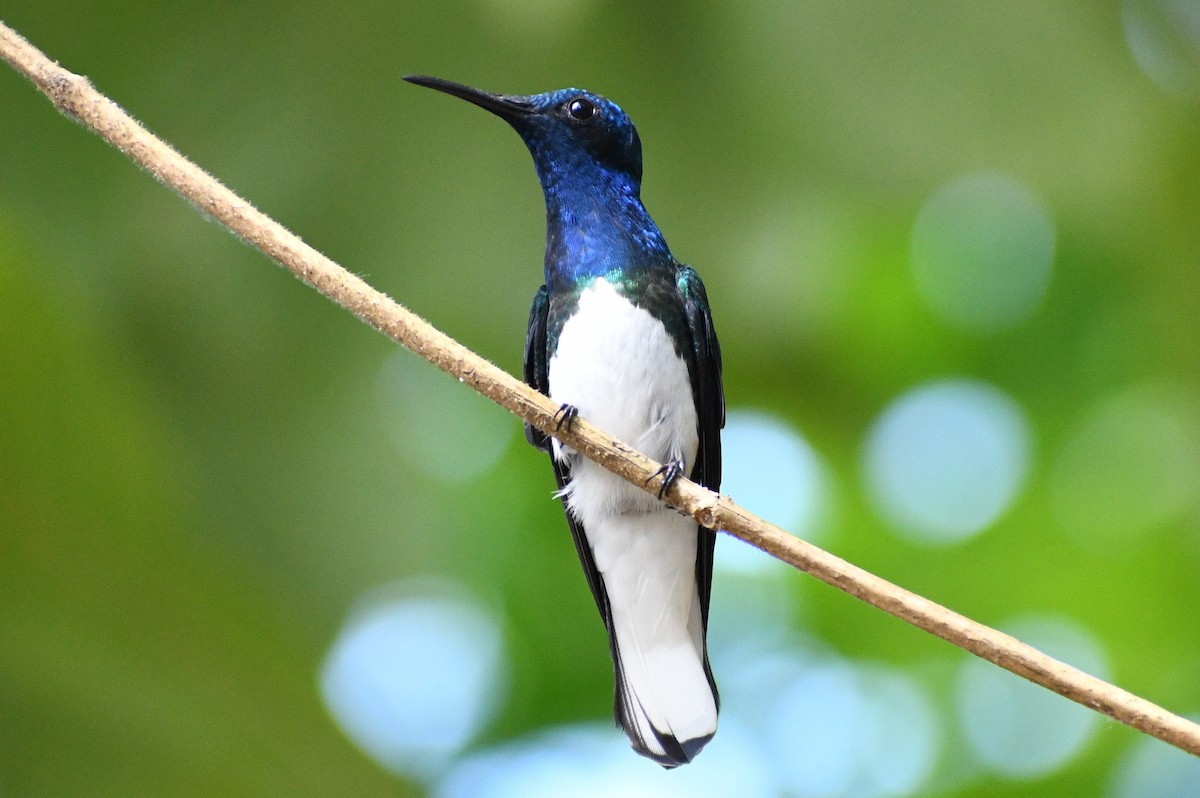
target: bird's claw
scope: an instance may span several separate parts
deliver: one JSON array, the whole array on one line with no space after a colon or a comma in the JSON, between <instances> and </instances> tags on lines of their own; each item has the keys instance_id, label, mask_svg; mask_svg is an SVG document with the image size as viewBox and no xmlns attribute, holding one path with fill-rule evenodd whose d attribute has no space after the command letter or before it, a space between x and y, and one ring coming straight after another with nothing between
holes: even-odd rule
<instances>
[{"instance_id":1,"label":"bird's claw","mask_svg":"<svg viewBox=\"0 0 1200 798\"><path fill-rule=\"evenodd\" d=\"M562 404L554 414L554 418L556 423L555 430L560 432L565 427L567 431L570 431L572 425L578 416L579 412L578 408L569 404Z\"/></svg>"},{"instance_id":2,"label":"bird's claw","mask_svg":"<svg viewBox=\"0 0 1200 798\"><path fill-rule=\"evenodd\" d=\"M647 484L656 477L662 476L662 481L656 494L657 498L661 501L673 484L683 475L684 469L683 459L675 458L663 464L647 480Z\"/></svg>"}]
</instances>

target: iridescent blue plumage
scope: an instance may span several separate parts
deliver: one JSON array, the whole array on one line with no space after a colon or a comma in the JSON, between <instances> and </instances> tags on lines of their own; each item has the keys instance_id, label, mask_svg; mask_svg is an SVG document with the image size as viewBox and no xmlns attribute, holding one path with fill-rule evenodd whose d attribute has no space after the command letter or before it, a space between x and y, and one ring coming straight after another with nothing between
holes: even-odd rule
<instances>
[{"instance_id":1,"label":"iridescent blue plumage","mask_svg":"<svg viewBox=\"0 0 1200 798\"><path fill-rule=\"evenodd\" d=\"M547 213L545 283L534 298L526 340L525 380L561 404L567 424L576 413L664 463L664 488L682 473L715 490L720 484L720 430L725 421L720 354L703 285L695 271L677 262L640 199L642 168L640 139L631 121L616 104L591 92L570 88L531 96L497 95L434 78L408 77L410 81L458 96L501 116L521 135L532 155L545 196ZM576 547L608 633L616 678L615 715L636 750L670 768L690 761L715 733L719 701L705 646L715 535L532 428L526 428L530 442L549 451Z\"/></svg>"},{"instance_id":2,"label":"iridescent blue plumage","mask_svg":"<svg viewBox=\"0 0 1200 798\"><path fill-rule=\"evenodd\" d=\"M553 288L569 282L624 272L631 268L667 268L674 262L665 241L640 200L641 143L631 121L615 104L592 93L569 89L536 96L532 105L543 112L521 117L515 125L530 149L547 200L546 282ZM588 126L566 123L548 111L573 102L591 103L595 122Z\"/></svg>"}]
</instances>

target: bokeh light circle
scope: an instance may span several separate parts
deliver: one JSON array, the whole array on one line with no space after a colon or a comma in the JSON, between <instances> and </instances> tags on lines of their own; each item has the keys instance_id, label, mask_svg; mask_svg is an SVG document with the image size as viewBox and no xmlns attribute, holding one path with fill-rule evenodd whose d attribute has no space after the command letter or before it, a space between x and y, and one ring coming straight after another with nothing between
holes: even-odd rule
<instances>
[{"instance_id":1,"label":"bokeh light circle","mask_svg":"<svg viewBox=\"0 0 1200 798\"><path fill-rule=\"evenodd\" d=\"M743 640L736 650L736 665L725 668L723 717L739 721L756 735L758 747L777 784L776 794L782 795L867 798L915 794L931 778L941 750L942 731L937 712L926 691L907 672L882 664L844 659L817 638L802 636L783 643L768 634Z\"/></svg>"},{"instance_id":2,"label":"bokeh light circle","mask_svg":"<svg viewBox=\"0 0 1200 798\"><path fill-rule=\"evenodd\" d=\"M1126 40L1135 61L1145 74L1163 91L1183 99L1195 99L1200 97L1200 4L1190 0L1121 0L1121 19Z\"/></svg>"},{"instance_id":3,"label":"bokeh light circle","mask_svg":"<svg viewBox=\"0 0 1200 798\"><path fill-rule=\"evenodd\" d=\"M968 747L983 766L994 772L1012 777L1033 778L1056 770L1082 750L1097 728L1099 717L1092 711L986 662L972 657L963 662L956 684L956 710ZM1106 657L1100 645L1090 633L1068 619L1049 616L1031 616L1003 624L1001 628L1024 642L1101 679L1107 679Z\"/></svg>"},{"instance_id":4,"label":"bokeh light circle","mask_svg":"<svg viewBox=\"0 0 1200 798\"><path fill-rule=\"evenodd\" d=\"M961 177L937 190L926 202L917 217L911 237L910 258L918 291L931 308L946 322L969 331L985 333L1008 329L1027 319L1041 303L1049 284L1056 236L1049 215L1028 189L1008 176L986 173Z\"/></svg>"},{"instance_id":5,"label":"bokeh light circle","mask_svg":"<svg viewBox=\"0 0 1200 798\"><path fill-rule=\"evenodd\" d=\"M825 469L816 453L800 434L784 421L769 413L753 410L735 410L728 413L726 426L722 434L723 477L721 490L747 509L793 533L810 541L819 538L829 509L829 484ZM742 571L756 571L772 567L772 559L747 545L723 545L715 563L720 568Z\"/></svg>"},{"instance_id":6,"label":"bokeh light circle","mask_svg":"<svg viewBox=\"0 0 1200 798\"><path fill-rule=\"evenodd\" d=\"M1200 759L1159 740L1147 737L1141 737L1133 741L1130 749L1120 760L1109 784L1107 794L1112 798L1143 798L1148 795L1157 798L1196 798L1200 793ZM1189 718L1194 722L1200 722L1200 717L1193 715Z\"/></svg>"},{"instance_id":7,"label":"bokeh light circle","mask_svg":"<svg viewBox=\"0 0 1200 798\"><path fill-rule=\"evenodd\" d=\"M865 475L868 492L879 513L904 535L918 542L951 543L973 535L991 525L1015 498L1029 469L1030 434L1027 422L1016 403L994 387L970 380L947 380L916 387L893 402L868 432L865 455Z\"/></svg>"},{"instance_id":8,"label":"bokeh light circle","mask_svg":"<svg viewBox=\"0 0 1200 798\"><path fill-rule=\"evenodd\" d=\"M320 691L327 708L350 739L382 765L395 772L428 777L438 770L480 730L492 715L504 690L506 668L499 627L493 617L465 590L449 582L422 579L371 593L351 614L326 657L319 676Z\"/></svg>"},{"instance_id":9,"label":"bokeh light circle","mask_svg":"<svg viewBox=\"0 0 1200 798\"><path fill-rule=\"evenodd\" d=\"M857 768L856 753L859 744L858 732L863 724L866 711L862 694L852 669L840 662L807 669L776 695L768 713L763 720L766 726L765 734L773 762L777 762L785 792L796 795L829 797L845 795L854 782Z\"/></svg>"},{"instance_id":10,"label":"bokeh light circle","mask_svg":"<svg viewBox=\"0 0 1200 798\"><path fill-rule=\"evenodd\" d=\"M763 711L765 743L784 794L820 798L877 798L912 794L932 775L940 747L940 727L931 700L909 675L889 667L830 658L805 668L779 688Z\"/></svg>"},{"instance_id":11,"label":"bokeh light circle","mask_svg":"<svg viewBox=\"0 0 1200 798\"><path fill-rule=\"evenodd\" d=\"M941 728L933 703L924 690L905 672L880 665L860 666L859 673L868 708L860 759L860 774L853 794L865 796L912 796L933 774L939 753Z\"/></svg>"}]
</instances>

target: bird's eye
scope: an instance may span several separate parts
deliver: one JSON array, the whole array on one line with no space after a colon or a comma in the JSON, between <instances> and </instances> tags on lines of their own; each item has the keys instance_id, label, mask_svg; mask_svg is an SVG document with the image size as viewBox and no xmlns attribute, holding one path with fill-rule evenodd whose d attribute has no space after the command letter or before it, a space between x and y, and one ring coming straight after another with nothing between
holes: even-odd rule
<instances>
[{"instance_id":1,"label":"bird's eye","mask_svg":"<svg viewBox=\"0 0 1200 798\"><path fill-rule=\"evenodd\" d=\"M571 117L579 121L587 121L594 117L596 112L596 108L594 104L586 99L578 98L570 101L567 105L567 110Z\"/></svg>"}]
</instances>

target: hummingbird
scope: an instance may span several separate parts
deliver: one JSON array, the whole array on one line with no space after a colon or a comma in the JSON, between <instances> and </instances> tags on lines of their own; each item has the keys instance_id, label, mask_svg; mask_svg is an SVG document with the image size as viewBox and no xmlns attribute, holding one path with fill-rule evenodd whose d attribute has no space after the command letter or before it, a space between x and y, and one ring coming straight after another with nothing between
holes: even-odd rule
<instances>
[{"instance_id":1,"label":"hummingbird","mask_svg":"<svg viewBox=\"0 0 1200 798\"><path fill-rule=\"evenodd\" d=\"M637 488L526 423L528 442L549 453L566 518L591 591L607 631L615 676L614 718L638 753L670 768L690 762L716 733L719 697L707 654L706 640L716 534L660 501L680 475L717 491L721 477L720 433L725 421L721 355L704 286L696 271L676 260L641 200L642 147L634 124L617 104L593 92L572 88L531 95L496 94L433 77L413 75L404 79L466 100L504 119L522 138L532 156L545 198L547 230L543 285L536 292L529 317L524 356L524 381L560 405L556 416L560 430L580 416L663 464L657 496Z\"/></svg>"}]
</instances>

